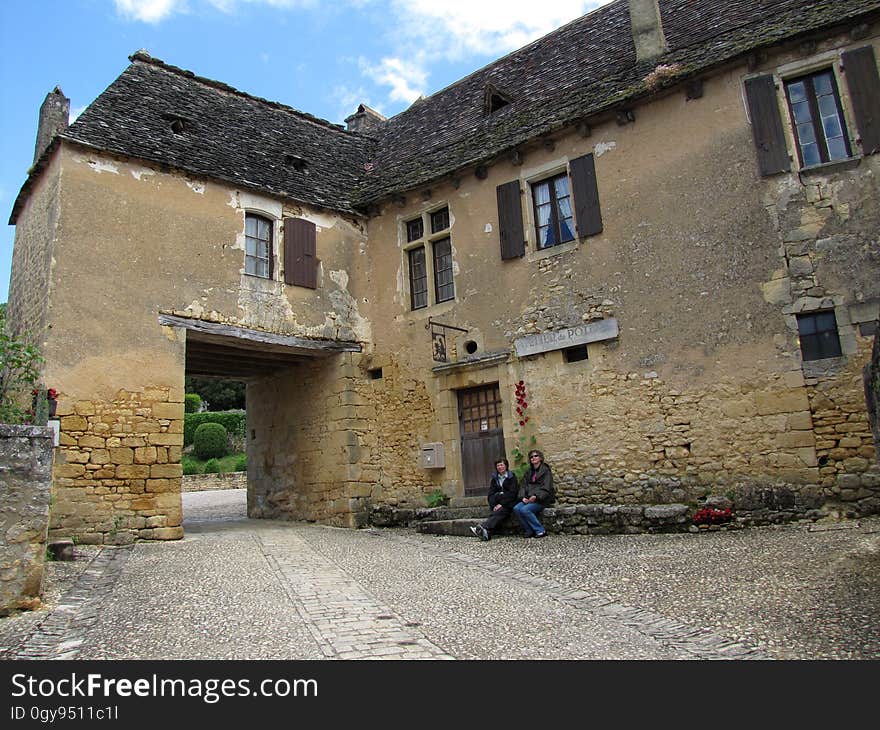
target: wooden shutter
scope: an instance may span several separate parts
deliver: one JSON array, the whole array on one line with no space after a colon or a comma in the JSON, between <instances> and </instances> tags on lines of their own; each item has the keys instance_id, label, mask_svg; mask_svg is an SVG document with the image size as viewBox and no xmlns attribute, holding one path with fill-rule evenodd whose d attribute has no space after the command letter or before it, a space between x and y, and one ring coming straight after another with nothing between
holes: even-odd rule
<instances>
[{"instance_id":1,"label":"wooden shutter","mask_svg":"<svg viewBox=\"0 0 880 730\"><path fill-rule=\"evenodd\" d=\"M519 183L518 179L498 186L496 190L501 248L501 258L505 260L524 256L525 251L524 235Z\"/></svg>"},{"instance_id":2,"label":"wooden shutter","mask_svg":"<svg viewBox=\"0 0 880 730\"><path fill-rule=\"evenodd\" d=\"M285 218L284 223L284 273L285 283L315 289L317 286L316 228L314 223L303 219L293 218Z\"/></svg>"},{"instance_id":3,"label":"wooden shutter","mask_svg":"<svg viewBox=\"0 0 880 730\"><path fill-rule=\"evenodd\" d=\"M776 88L773 76L768 74L747 79L744 84L751 118L752 132L757 152L760 174L766 176L788 171L790 170L790 162L779 111Z\"/></svg>"},{"instance_id":4,"label":"wooden shutter","mask_svg":"<svg viewBox=\"0 0 880 730\"><path fill-rule=\"evenodd\" d=\"M880 151L880 80L872 46L866 46L842 53L843 65L862 148L864 154L869 155Z\"/></svg>"},{"instance_id":5,"label":"wooden shutter","mask_svg":"<svg viewBox=\"0 0 880 730\"><path fill-rule=\"evenodd\" d=\"M576 226L580 238L601 233L603 229L593 154L588 154L571 160L570 169Z\"/></svg>"}]
</instances>

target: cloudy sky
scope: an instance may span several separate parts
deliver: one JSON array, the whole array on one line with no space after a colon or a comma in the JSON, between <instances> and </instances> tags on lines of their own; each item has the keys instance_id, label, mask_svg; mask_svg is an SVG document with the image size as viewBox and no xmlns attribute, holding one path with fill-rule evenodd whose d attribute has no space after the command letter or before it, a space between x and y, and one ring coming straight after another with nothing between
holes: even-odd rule
<instances>
[{"instance_id":1,"label":"cloudy sky","mask_svg":"<svg viewBox=\"0 0 880 730\"><path fill-rule=\"evenodd\" d=\"M340 124L363 102L389 117L403 110L421 95L430 95L493 60L598 7L609 0L343 0L57 0L0 0L0 160L0 208L5 223L32 161L39 105L56 85L70 98L73 117L88 105L129 65L128 57L139 49L178 67ZM15 227L0 227L0 302L6 301Z\"/></svg>"}]
</instances>

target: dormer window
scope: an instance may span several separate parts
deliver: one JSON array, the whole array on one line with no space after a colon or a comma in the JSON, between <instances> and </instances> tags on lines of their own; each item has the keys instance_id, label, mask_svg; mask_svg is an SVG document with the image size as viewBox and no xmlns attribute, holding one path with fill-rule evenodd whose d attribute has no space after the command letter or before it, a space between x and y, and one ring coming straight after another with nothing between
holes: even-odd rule
<instances>
[{"instance_id":1,"label":"dormer window","mask_svg":"<svg viewBox=\"0 0 880 730\"><path fill-rule=\"evenodd\" d=\"M489 115L499 110L512 102L511 97L498 89L491 84L487 84L484 94L484 114Z\"/></svg>"},{"instance_id":2,"label":"dormer window","mask_svg":"<svg viewBox=\"0 0 880 730\"><path fill-rule=\"evenodd\" d=\"M306 160L301 157L291 154L287 154L284 158L284 163L298 172L307 172L308 164Z\"/></svg>"},{"instance_id":3,"label":"dormer window","mask_svg":"<svg viewBox=\"0 0 880 730\"><path fill-rule=\"evenodd\" d=\"M177 135L182 134L192 128L192 124L191 121L180 115L169 113L161 115L168 122L170 130Z\"/></svg>"}]
</instances>

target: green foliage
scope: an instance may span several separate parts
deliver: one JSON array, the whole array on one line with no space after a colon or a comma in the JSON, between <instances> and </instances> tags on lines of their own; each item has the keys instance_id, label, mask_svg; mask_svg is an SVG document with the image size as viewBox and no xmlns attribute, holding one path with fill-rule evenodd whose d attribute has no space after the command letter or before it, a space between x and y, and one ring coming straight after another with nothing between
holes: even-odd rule
<instances>
[{"instance_id":1,"label":"green foliage","mask_svg":"<svg viewBox=\"0 0 880 730\"><path fill-rule=\"evenodd\" d=\"M221 463L215 458L210 459L204 464L203 473L207 474L212 473L221 473Z\"/></svg>"},{"instance_id":2,"label":"green foliage","mask_svg":"<svg viewBox=\"0 0 880 730\"><path fill-rule=\"evenodd\" d=\"M187 392L199 394L207 404L209 410L214 411L241 410L245 409L245 384L240 381L185 377L185 387Z\"/></svg>"},{"instance_id":3,"label":"green foliage","mask_svg":"<svg viewBox=\"0 0 880 730\"><path fill-rule=\"evenodd\" d=\"M203 423L196 428L193 440L193 453L200 459L209 459L216 457L224 456L228 451L227 440L227 433L226 429L222 424L216 423Z\"/></svg>"},{"instance_id":4,"label":"green foliage","mask_svg":"<svg viewBox=\"0 0 880 730\"><path fill-rule=\"evenodd\" d=\"M199 426L205 423L218 423L224 426L228 433L244 438L246 431L246 413L242 411L228 411L224 412L184 413L184 448L193 443L195 431Z\"/></svg>"},{"instance_id":5,"label":"green foliage","mask_svg":"<svg viewBox=\"0 0 880 730\"><path fill-rule=\"evenodd\" d=\"M5 312L5 303L0 310L0 423L20 424L33 422L34 416L30 409L31 397L39 378L39 373L43 360L37 348L20 337L13 337L7 332Z\"/></svg>"},{"instance_id":6,"label":"green foliage","mask_svg":"<svg viewBox=\"0 0 880 730\"><path fill-rule=\"evenodd\" d=\"M425 496L425 502L429 508L444 506L448 504L450 499L448 495L439 488Z\"/></svg>"},{"instance_id":7,"label":"green foliage","mask_svg":"<svg viewBox=\"0 0 880 730\"><path fill-rule=\"evenodd\" d=\"M198 412L202 402L200 395L193 393L186 393L184 403L185 409L185 413L194 413Z\"/></svg>"},{"instance_id":8,"label":"green foliage","mask_svg":"<svg viewBox=\"0 0 880 730\"><path fill-rule=\"evenodd\" d=\"M247 470L247 460L246 455L242 454L236 459L234 466L234 471L240 472Z\"/></svg>"},{"instance_id":9,"label":"green foliage","mask_svg":"<svg viewBox=\"0 0 880 730\"><path fill-rule=\"evenodd\" d=\"M192 475L200 473L199 463L195 460L185 455L181 458L182 473L185 475Z\"/></svg>"},{"instance_id":10,"label":"green foliage","mask_svg":"<svg viewBox=\"0 0 880 730\"><path fill-rule=\"evenodd\" d=\"M530 418L527 414L528 405L528 397L524 381L520 380L515 385L515 396L516 424L514 431L517 435L517 439L512 451L512 470L520 480L529 469L528 452L536 448L538 441L528 425Z\"/></svg>"}]
</instances>

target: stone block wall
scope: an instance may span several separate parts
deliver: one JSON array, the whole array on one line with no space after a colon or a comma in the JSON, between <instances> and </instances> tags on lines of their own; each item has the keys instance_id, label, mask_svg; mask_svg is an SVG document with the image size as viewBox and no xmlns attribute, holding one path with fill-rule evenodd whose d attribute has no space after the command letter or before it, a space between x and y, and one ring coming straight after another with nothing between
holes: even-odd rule
<instances>
[{"instance_id":1,"label":"stone block wall","mask_svg":"<svg viewBox=\"0 0 880 730\"><path fill-rule=\"evenodd\" d=\"M233 472L229 473L185 475L182 478L182 492L236 489L243 489L247 487L247 476L246 472Z\"/></svg>"},{"instance_id":2,"label":"stone block wall","mask_svg":"<svg viewBox=\"0 0 880 730\"><path fill-rule=\"evenodd\" d=\"M873 436L875 451L875 461L880 462L880 331L874 337L871 359L864 369L863 376L866 403Z\"/></svg>"},{"instance_id":3,"label":"stone block wall","mask_svg":"<svg viewBox=\"0 0 880 730\"><path fill-rule=\"evenodd\" d=\"M183 391L158 386L141 390L119 390L112 400L73 400L60 393L57 411L61 423L60 445L54 471L55 492L50 527L50 537L67 536L88 544L128 544L137 539L163 540L182 538L181 481L182 471L180 463L183 441Z\"/></svg>"},{"instance_id":4,"label":"stone block wall","mask_svg":"<svg viewBox=\"0 0 880 730\"><path fill-rule=\"evenodd\" d=\"M52 429L27 426L15 426L0 424L0 502L3 506L0 522L0 616L14 610L39 607L49 514L54 438Z\"/></svg>"},{"instance_id":5,"label":"stone block wall","mask_svg":"<svg viewBox=\"0 0 880 730\"><path fill-rule=\"evenodd\" d=\"M358 381L365 375L353 362L352 354L343 354L304 363L277 377L248 385L248 516L257 518L311 520L348 528L366 524L371 495L379 477L370 455L374 436L375 408L358 391Z\"/></svg>"}]
</instances>

